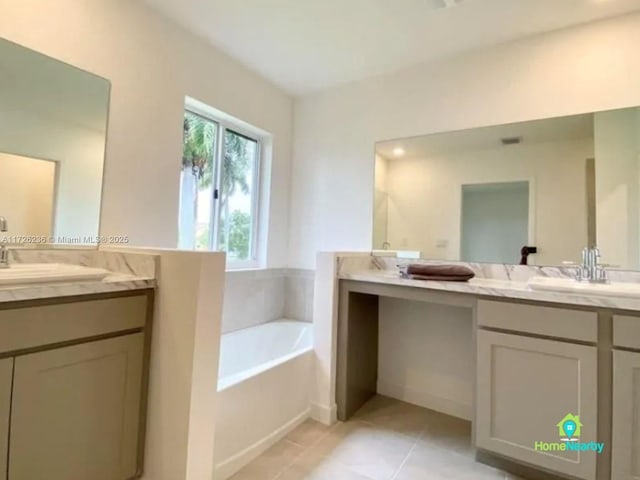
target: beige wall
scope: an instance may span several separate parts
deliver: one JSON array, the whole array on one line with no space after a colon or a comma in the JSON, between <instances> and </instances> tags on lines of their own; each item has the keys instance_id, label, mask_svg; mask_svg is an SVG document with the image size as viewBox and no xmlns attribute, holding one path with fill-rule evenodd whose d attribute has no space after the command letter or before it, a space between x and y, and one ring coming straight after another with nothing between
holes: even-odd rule
<instances>
[{"instance_id":1,"label":"beige wall","mask_svg":"<svg viewBox=\"0 0 640 480\"><path fill-rule=\"evenodd\" d=\"M52 232L52 228L56 162L54 162L7 154L0 152L0 179L2 179L2 188L0 188L0 214L7 219L9 230L7 234L2 233L1 235L17 235L50 236Z\"/></svg>"},{"instance_id":2,"label":"beige wall","mask_svg":"<svg viewBox=\"0 0 640 480\"><path fill-rule=\"evenodd\" d=\"M0 36L107 78L112 84L107 138L103 201L101 216L101 234L129 235L133 245L176 247L184 97L188 95L273 134L272 171L266 182L272 193L263 225L269 226L267 266L285 266L287 247L292 99L280 90L198 38L177 27L138 1L122 0L28 0L24 1L0 0Z\"/></svg>"},{"instance_id":3,"label":"beige wall","mask_svg":"<svg viewBox=\"0 0 640 480\"><path fill-rule=\"evenodd\" d=\"M471 184L529 181L533 199L532 241L539 249L539 253L529 259L538 264L558 264L565 260L578 261L581 250L587 243L586 158L593 158L593 139L526 144L492 149L452 152L427 158L397 159L389 160L386 175L386 186L388 194L388 236L392 249L420 250L426 258L460 260L461 234L462 185ZM513 262L517 264L519 252L515 250ZM437 242L446 241L447 247L438 247Z\"/></svg>"},{"instance_id":4,"label":"beige wall","mask_svg":"<svg viewBox=\"0 0 640 480\"><path fill-rule=\"evenodd\" d=\"M640 108L632 108L623 110L595 114L595 144L597 243L603 254L603 262L627 268L640 269Z\"/></svg>"},{"instance_id":5,"label":"beige wall","mask_svg":"<svg viewBox=\"0 0 640 480\"><path fill-rule=\"evenodd\" d=\"M471 309L400 299L381 297L379 307L380 326L378 368L378 392L383 394L465 419L471 419L473 408L473 387L475 363L474 353L472 313Z\"/></svg>"},{"instance_id":6,"label":"beige wall","mask_svg":"<svg viewBox=\"0 0 640 480\"><path fill-rule=\"evenodd\" d=\"M313 267L317 250L360 250L370 248L373 216L374 146L376 141L454 130L640 105L640 56L636 53L640 40L640 13L559 31L421 66L301 98L295 104L295 131L290 234L290 265L298 267Z\"/></svg>"}]
</instances>

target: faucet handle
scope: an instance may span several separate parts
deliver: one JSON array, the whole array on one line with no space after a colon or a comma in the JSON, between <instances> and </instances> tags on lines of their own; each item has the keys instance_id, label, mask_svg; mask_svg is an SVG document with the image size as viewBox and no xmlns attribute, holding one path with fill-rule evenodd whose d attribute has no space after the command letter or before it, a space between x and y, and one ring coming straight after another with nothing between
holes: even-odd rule
<instances>
[{"instance_id":1,"label":"faucet handle","mask_svg":"<svg viewBox=\"0 0 640 480\"><path fill-rule=\"evenodd\" d=\"M608 282L608 274L606 269L604 268L600 268L598 272L598 281L603 283Z\"/></svg>"},{"instance_id":2,"label":"faucet handle","mask_svg":"<svg viewBox=\"0 0 640 480\"><path fill-rule=\"evenodd\" d=\"M581 256L582 263L582 267L585 268L586 268L589 260L589 250L591 250L587 247L586 247L584 248L583 248Z\"/></svg>"}]
</instances>

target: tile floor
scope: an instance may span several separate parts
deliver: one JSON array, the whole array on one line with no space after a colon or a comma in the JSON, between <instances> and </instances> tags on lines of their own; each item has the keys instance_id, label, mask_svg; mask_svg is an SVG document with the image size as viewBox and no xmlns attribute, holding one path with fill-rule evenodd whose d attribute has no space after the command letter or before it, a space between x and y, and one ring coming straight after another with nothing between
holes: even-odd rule
<instances>
[{"instance_id":1,"label":"tile floor","mask_svg":"<svg viewBox=\"0 0 640 480\"><path fill-rule=\"evenodd\" d=\"M304 423L235 475L231 480L442 480L446 479L467 480L517 480L514 476L474 461L470 440L471 428L468 422L382 396L376 396L347 422L328 427L310 420Z\"/></svg>"}]
</instances>

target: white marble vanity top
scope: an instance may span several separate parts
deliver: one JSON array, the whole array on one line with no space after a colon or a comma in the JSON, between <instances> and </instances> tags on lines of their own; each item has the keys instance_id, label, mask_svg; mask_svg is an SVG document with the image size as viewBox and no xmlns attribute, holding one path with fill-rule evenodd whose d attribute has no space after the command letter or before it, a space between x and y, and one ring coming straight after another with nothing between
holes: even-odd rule
<instances>
[{"instance_id":1,"label":"white marble vanity top","mask_svg":"<svg viewBox=\"0 0 640 480\"><path fill-rule=\"evenodd\" d=\"M475 278L467 282L425 281L401 278L397 272L392 270L377 270L369 269L344 272L339 273L339 278L358 281L421 288L436 291L515 299L593 307L628 310L640 311L640 297L636 298L607 296L538 290L531 289L526 282L485 278Z\"/></svg>"},{"instance_id":2,"label":"white marble vanity top","mask_svg":"<svg viewBox=\"0 0 640 480\"><path fill-rule=\"evenodd\" d=\"M0 287L0 303L16 301L94 294L151 288L155 287L155 279L119 273L111 273L101 280L95 281L83 281L61 282L13 285L9 285Z\"/></svg>"},{"instance_id":3,"label":"white marble vanity top","mask_svg":"<svg viewBox=\"0 0 640 480\"><path fill-rule=\"evenodd\" d=\"M11 256L10 263L18 269L20 265L31 264L41 264L56 263L108 270L108 274L104 278L98 279L28 283L0 285L0 303L18 301L85 295L152 288L156 287L155 268L157 257L153 255L147 255L81 250L18 250L10 252Z\"/></svg>"}]
</instances>

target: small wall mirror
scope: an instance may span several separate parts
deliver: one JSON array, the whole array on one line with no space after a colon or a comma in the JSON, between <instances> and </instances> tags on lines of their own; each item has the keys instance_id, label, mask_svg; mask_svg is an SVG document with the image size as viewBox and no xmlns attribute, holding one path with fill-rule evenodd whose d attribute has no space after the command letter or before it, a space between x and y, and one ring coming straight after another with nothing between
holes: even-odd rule
<instances>
[{"instance_id":1,"label":"small wall mirror","mask_svg":"<svg viewBox=\"0 0 640 480\"><path fill-rule=\"evenodd\" d=\"M0 182L0 215L7 219L8 231L0 234L10 244L28 246L48 244L66 244L89 245L98 243L103 171L110 86L107 80L0 38Z\"/></svg>"},{"instance_id":2,"label":"small wall mirror","mask_svg":"<svg viewBox=\"0 0 640 480\"><path fill-rule=\"evenodd\" d=\"M640 269L640 107L577 115L380 142L376 146L373 250L403 250L424 258L447 260L514 264L521 263L523 247L528 247L527 263L542 265L579 263L582 247L598 244L602 251L602 262L614 268Z\"/></svg>"}]
</instances>

